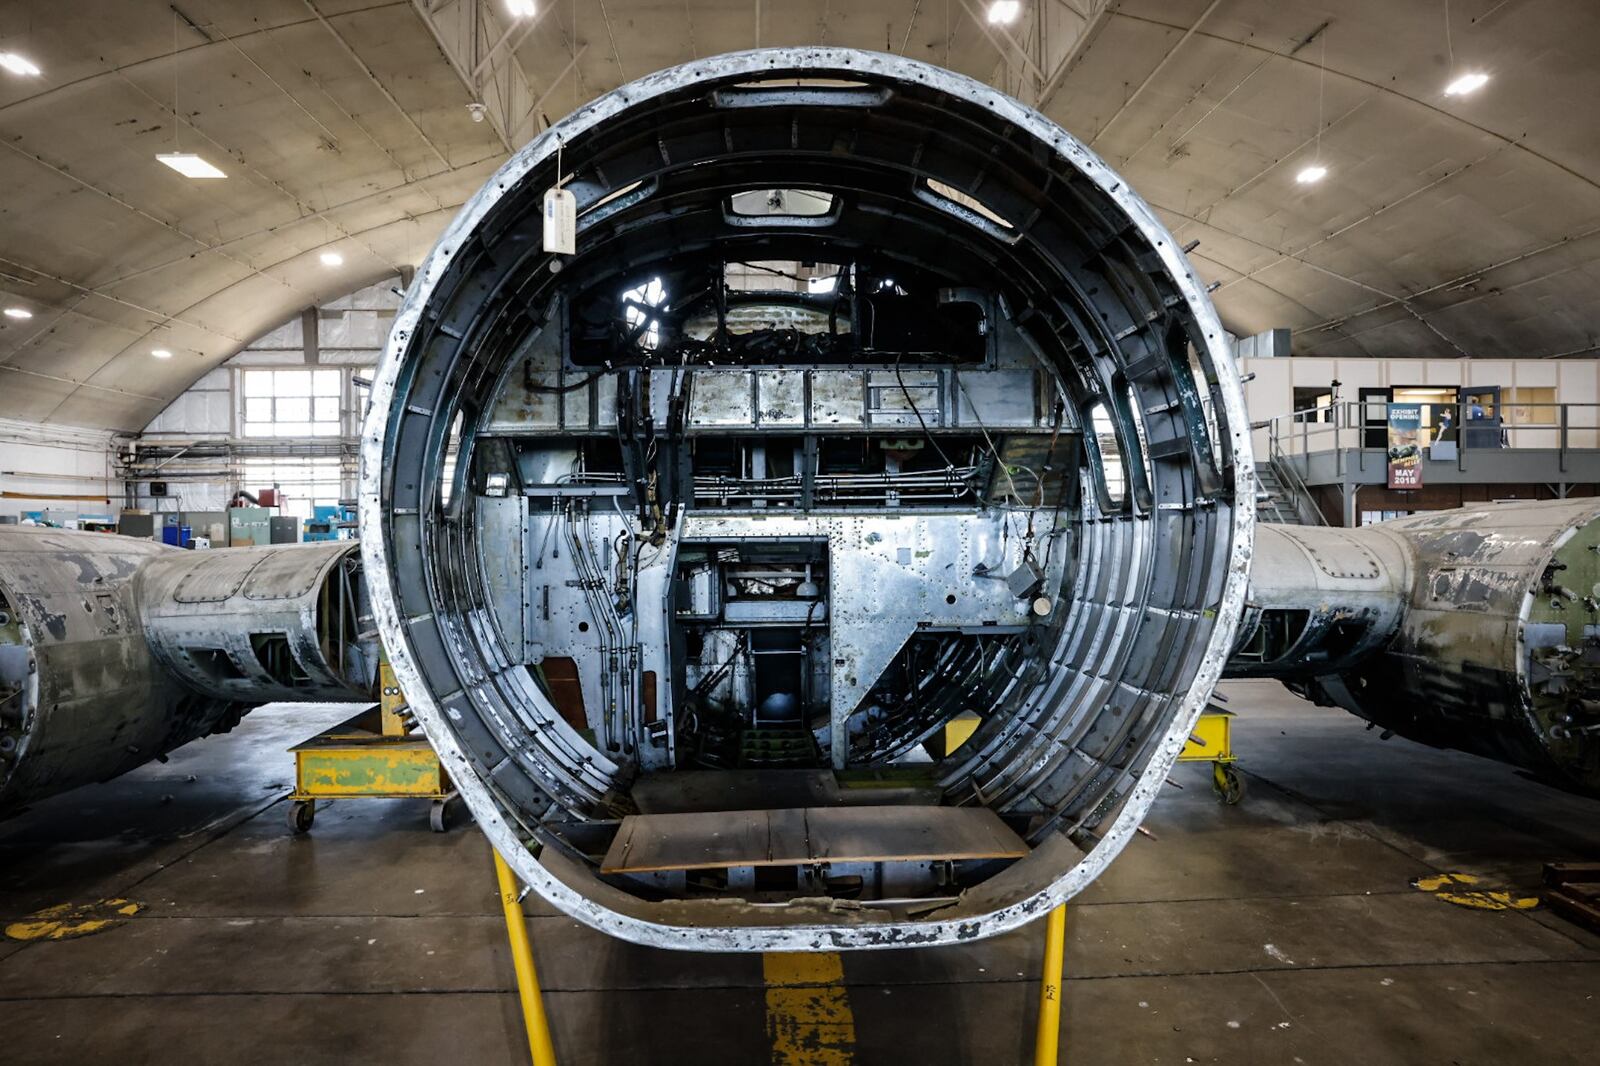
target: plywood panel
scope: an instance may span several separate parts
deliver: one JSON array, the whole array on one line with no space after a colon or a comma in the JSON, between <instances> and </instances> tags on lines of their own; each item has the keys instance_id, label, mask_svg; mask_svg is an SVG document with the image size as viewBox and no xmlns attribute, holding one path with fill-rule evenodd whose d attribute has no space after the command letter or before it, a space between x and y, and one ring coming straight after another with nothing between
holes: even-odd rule
<instances>
[{"instance_id":1,"label":"plywood panel","mask_svg":"<svg viewBox=\"0 0 1600 1066\"><path fill-rule=\"evenodd\" d=\"M1593 405L1600 400L1600 387L1596 387L1600 374L1600 363L1590 360L1579 361L1564 361L1559 364L1559 384L1557 392L1558 401L1571 405L1567 410L1569 430L1567 443L1569 447L1593 448L1600 445L1600 436L1593 427L1600 426L1600 409Z\"/></svg>"},{"instance_id":2,"label":"plywood panel","mask_svg":"<svg viewBox=\"0 0 1600 1066\"><path fill-rule=\"evenodd\" d=\"M1255 375L1255 379L1245 384L1248 413L1252 420L1262 420L1288 414L1292 411L1291 359L1277 358L1252 358L1241 361L1241 373Z\"/></svg>"},{"instance_id":3,"label":"plywood panel","mask_svg":"<svg viewBox=\"0 0 1600 1066\"><path fill-rule=\"evenodd\" d=\"M1392 361L1386 360L1358 359L1342 359L1337 362L1337 377L1342 382L1341 395L1357 395L1356 390L1366 387L1381 387L1388 384L1386 371L1392 366Z\"/></svg>"},{"instance_id":4,"label":"plywood panel","mask_svg":"<svg viewBox=\"0 0 1600 1066\"><path fill-rule=\"evenodd\" d=\"M1518 360L1514 368L1516 386L1555 387L1559 382L1559 363L1542 360Z\"/></svg>"},{"instance_id":5,"label":"plywood panel","mask_svg":"<svg viewBox=\"0 0 1600 1066\"><path fill-rule=\"evenodd\" d=\"M1426 365L1426 384L1433 385L1440 385L1459 386L1462 381L1462 362L1458 360L1427 360Z\"/></svg>"},{"instance_id":6,"label":"plywood panel","mask_svg":"<svg viewBox=\"0 0 1600 1066\"><path fill-rule=\"evenodd\" d=\"M1317 387L1326 388L1334 378L1338 377L1338 364L1336 360L1307 358L1291 358L1292 370L1292 382L1295 387L1304 388Z\"/></svg>"},{"instance_id":7,"label":"plywood panel","mask_svg":"<svg viewBox=\"0 0 1600 1066\"><path fill-rule=\"evenodd\" d=\"M871 862L1022 858L1028 846L989 809L894 805L890 807L844 807L626 816L600 867L603 873L807 864L817 862Z\"/></svg>"},{"instance_id":8,"label":"plywood panel","mask_svg":"<svg viewBox=\"0 0 1600 1066\"><path fill-rule=\"evenodd\" d=\"M1467 384L1477 386L1495 386L1508 387L1513 384L1514 367L1511 360L1486 360L1474 359L1467 362Z\"/></svg>"}]
</instances>

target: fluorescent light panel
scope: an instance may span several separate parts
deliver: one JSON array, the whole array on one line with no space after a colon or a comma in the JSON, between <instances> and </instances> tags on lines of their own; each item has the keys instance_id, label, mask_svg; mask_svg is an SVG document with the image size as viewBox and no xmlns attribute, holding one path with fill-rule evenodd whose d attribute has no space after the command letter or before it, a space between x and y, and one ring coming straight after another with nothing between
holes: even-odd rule
<instances>
[{"instance_id":1,"label":"fluorescent light panel","mask_svg":"<svg viewBox=\"0 0 1600 1066\"><path fill-rule=\"evenodd\" d=\"M987 15L987 21L992 24L1007 24L1016 20L1020 14L1021 8L1020 0L993 0L989 7Z\"/></svg>"},{"instance_id":2,"label":"fluorescent light panel","mask_svg":"<svg viewBox=\"0 0 1600 1066\"><path fill-rule=\"evenodd\" d=\"M9 52L0 52L0 66L16 74L24 76L36 76L41 73L40 69L30 61L18 54Z\"/></svg>"},{"instance_id":3,"label":"fluorescent light panel","mask_svg":"<svg viewBox=\"0 0 1600 1066\"><path fill-rule=\"evenodd\" d=\"M33 313L26 309L19 307L9 307L4 310L4 316L14 319L21 320L29 319L33 317Z\"/></svg>"},{"instance_id":4,"label":"fluorescent light panel","mask_svg":"<svg viewBox=\"0 0 1600 1066\"><path fill-rule=\"evenodd\" d=\"M320 260L323 265L329 267L336 267L342 265L344 261L342 255L337 252L331 251L326 251L321 253Z\"/></svg>"},{"instance_id":5,"label":"fluorescent light panel","mask_svg":"<svg viewBox=\"0 0 1600 1066\"><path fill-rule=\"evenodd\" d=\"M185 176L192 179L218 179L227 177L225 173L199 156L192 153L173 152L175 153L158 153L156 157L158 161Z\"/></svg>"},{"instance_id":6,"label":"fluorescent light panel","mask_svg":"<svg viewBox=\"0 0 1600 1066\"><path fill-rule=\"evenodd\" d=\"M1466 95L1476 91L1484 86L1489 80L1489 76L1481 72L1474 72L1462 75L1453 80L1445 89L1445 95L1456 96Z\"/></svg>"},{"instance_id":7,"label":"fluorescent light panel","mask_svg":"<svg viewBox=\"0 0 1600 1066\"><path fill-rule=\"evenodd\" d=\"M537 10L535 0L506 0L506 6L509 13L513 18L533 17Z\"/></svg>"},{"instance_id":8,"label":"fluorescent light panel","mask_svg":"<svg viewBox=\"0 0 1600 1066\"><path fill-rule=\"evenodd\" d=\"M1326 167L1319 165L1312 165L1306 167L1299 172L1296 177L1297 182L1303 184L1312 184L1320 181L1327 175L1328 171Z\"/></svg>"},{"instance_id":9,"label":"fluorescent light panel","mask_svg":"<svg viewBox=\"0 0 1600 1066\"><path fill-rule=\"evenodd\" d=\"M162 348L156 348L151 351L151 355L159 359L168 359L172 357L172 351Z\"/></svg>"}]
</instances>

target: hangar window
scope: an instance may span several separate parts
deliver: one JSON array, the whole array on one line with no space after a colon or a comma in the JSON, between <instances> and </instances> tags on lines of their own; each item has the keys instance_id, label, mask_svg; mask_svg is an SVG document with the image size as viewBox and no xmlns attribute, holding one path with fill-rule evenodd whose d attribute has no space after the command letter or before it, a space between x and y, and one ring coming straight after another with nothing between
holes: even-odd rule
<instances>
[{"instance_id":1,"label":"hangar window","mask_svg":"<svg viewBox=\"0 0 1600 1066\"><path fill-rule=\"evenodd\" d=\"M815 190L774 188L749 190L733 194L729 201L731 213L746 217L774 216L791 217L820 217L828 214L832 209L835 199L832 194Z\"/></svg>"},{"instance_id":2,"label":"hangar window","mask_svg":"<svg viewBox=\"0 0 1600 1066\"><path fill-rule=\"evenodd\" d=\"M660 343L660 321L653 312L663 304L666 294L660 278L656 277L644 284L624 292L622 297L626 322L634 342L644 349L654 350Z\"/></svg>"},{"instance_id":3,"label":"hangar window","mask_svg":"<svg viewBox=\"0 0 1600 1066\"><path fill-rule=\"evenodd\" d=\"M338 437L341 433L341 402L342 372L338 369L297 369L293 370L247 370L243 372L243 435L247 437Z\"/></svg>"},{"instance_id":4,"label":"hangar window","mask_svg":"<svg viewBox=\"0 0 1600 1066\"><path fill-rule=\"evenodd\" d=\"M1099 457L1099 470L1106 501L1113 510L1121 508L1126 498L1126 478L1121 449L1116 429L1106 405L1099 401L1089 409L1089 421L1092 431L1090 438L1094 452Z\"/></svg>"},{"instance_id":5,"label":"hangar window","mask_svg":"<svg viewBox=\"0 0 1600 1066\"><path fill-rule=\"evenodd\" d=\"M282 515L311 519L316 506L334 506L352 493L345 491L346 475L340 458L332 456L314 457L244 458L239 472L241 485L251 490L268 487L278 488L280 495L279 509Z\"/></svg>"}]
</instances>

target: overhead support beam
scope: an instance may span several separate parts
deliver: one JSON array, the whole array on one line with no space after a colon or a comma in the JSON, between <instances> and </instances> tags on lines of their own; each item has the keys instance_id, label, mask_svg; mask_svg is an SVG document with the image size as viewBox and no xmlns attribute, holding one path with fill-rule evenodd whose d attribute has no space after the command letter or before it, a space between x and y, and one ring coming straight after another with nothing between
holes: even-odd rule
<instances>
[{"instance_id":1,"label":"overhead support beam","mask_svg":"<svg viewBox=\"0 0 1600 1066\"><path fill-rule=\"evenodd\" d=\"M249 338L233 335L195 321L122 298L100 289L91 288L69 279L11 260L0 258L0 265L8 265L16 269L26 270L59 285L70 288L84 297L95 297L162 320L162 324L174 322L229 340L242 346L248 342ZM120 327L131 333L137 332L128 327ZM96 317L78 312L82 317L91 318Z\"/></svg>"},{"instance_id":2,"label":"overhead support beam","mask_svg":"<svg viewBox=\"0 0 1600 1066\"><path fill-rule=\"evenodd\" d=\"M70 385L75 389L86 389L157 402L168 402L167 398L111 387L98 385L87 382L8 365L0 365L0 370Z\"/></svg>"},{"instance_id":3,"label":"overhead support beam","mask_svg":"<svg viewBox=\"0 0 1600 1066\"><path fill-rule=\"evenodd\" d=\"M515 60L515 50L554 5L541 4L536 15L526 19L508 21L502 11L487 0L457 0L452 4L439 4L433 0L411 0L414 9L435 40L469 97L469 106L482 108L480 119L489 123L508 153L527 142L538 132L532 120L532 103L536 95L523 69Z\"/></svg>"},{"instance_id":4,"label":"overhead support beam","mask_svg":"<svg viewBox=\"0 0 1600 1066\"><path fill-rule=\"evenodd\" d=\"M583 44L563 68L556 74L547 88L532 105L530 109L530 116L543 120L543 116L538 114L547 100L564 81L568 74L574 71L579 61L586 52L589 45Z\"/></svg>"},{"instance_id":5,"label":"overhead support beam","mask_svg":"<svg viewBox=\"0 0 1600 1066\"><path fill-rule=\"evenodd\" d=\"M1089 141L1090 148L1124 114L1134 102L1160 74L1189 40L1199 31L1201 27L1223 0L1213 0L1143 81L1130 93L1119 108L1100 128Z\"/></svg>"},{"instance_id":6,"label":"overhead support beam","mask_svg":"<svg viewBox=\"0 0 1600 1066\"><path fill-rule=\"evenodd\" d=\"M1039 84L1044 81L1045 75L1033 57L1002 26L991 27L984 13L977 9L970 0L960 0L961 5L972 19L974 23L1001 55L1009 68L1023 67Z\"/></svg>"},{"instance_id":7,"label":"overhead support beam","mask_svg":"<svg viewBox=\"0 0 1600 1066\"><path fill-rule=\"evenodd\" d=\"M473 70L472 74L475 82L482 78L486 70L491 70L501 50L505 48L508 54L514 54L516 50L554 5L540 6L533 16L519 22L512 22Z\"/></svg>"},{"instance_id":8,"label":"overhead support beam","mask_svg":"<svg viewBox=\"0 0 1600 1066\"><path fill-rule=\"evenodd\" d=\"M416 122L406 108L399 102L338 30L321 12L311 0L303 0L307 9L357 64L373 84L447 169L453 169L448 159L436 144Z\"/></svg>"},{"instance_id":9,"label":"overhead support beam","mask_svg":"<svg viewBox=\"0 0 1600 1066\"><path fill-rule=\"evenodd\" d=\"M1122 0L1080 0L1081 6L1056 0L1068 13L1055 12L1053 18L1048 10L1043 12L1045 32L1042 51L1045 64L1054 63L1050 75L1044 80L1032 102L1036 109L1043 111L1053 100L1067 78L1077 66L1121 5Z\"/></svg>"}]
</instances>

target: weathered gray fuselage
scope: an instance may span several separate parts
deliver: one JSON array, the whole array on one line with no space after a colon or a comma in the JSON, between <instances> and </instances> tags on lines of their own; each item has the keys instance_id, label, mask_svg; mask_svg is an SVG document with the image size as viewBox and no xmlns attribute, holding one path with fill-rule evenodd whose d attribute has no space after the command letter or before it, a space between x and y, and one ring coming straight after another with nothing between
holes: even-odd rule
<instances>
[{"instance_id":1,"label":"weathered gray fuselage","mask_svg":"<svg viewBox=\"0 0 1600 1066\"><path fill-rule=\"evenodd\" d=\"M353 543L192 553L123 537L39 528L0 529L0 810L126 772L191 740L230 728L253 705L280 699L353 700L370 691L371 654L355 646L338 662L329 662L324 634L360 607L359 574L349 601L327 587L355 563ZM354 633L353 623L333 635Z\"/></svg>"},{"instance_id":2,"label":"weathered gray fuselage","mask_svg":"<svg viewBox=\"0 0 1600 1066\"><path fill-rule=\"evenodd\" d=\"M379 630L408 702L479 823L519 877L564 911L615 936L678 949L779 951L948 944L1010 930L1080 891L1132 835L1208 697L1242 606L1254 513L1253 466L1236 369L1214 311L1179 245L1118 175L1049 119L981 83L897 56L810 47L718 56L649 76L586 105L518 153L465 207L416 274L374 380L361 463L362 546ZM739 782L743 817L812 803L778 787L798 773L833 805L965 711L981 719L971 739L920 773L915 805L937 847L884 874L876 846L905 811L877 810L852 852L796 863L758 849L705 873L691 860L635 871L607 862L625 819L673 844L689 840L667 812L729 815L726 782ZM978 809L1015 834L1026 854L968 866L940 814ZM541 240L544 193L559 180L576 199L576 255L551 254Z\"/></svg>"},{"instance_id":3,"label":"weathered gray fuselage","mask_svg":"<svg viewBox=\"0 0 1600 1066\"><path fill-rule=\"evenodd\" d=\"M1245 621L1227 676L1273 676L1317 703L1341 706L1403 737L1506 761L1571 786L1600 792L1600 502L1591 499L1499 504L1420 514L1356 530L1261 525Z\"/></svg>"}]
</instances>

